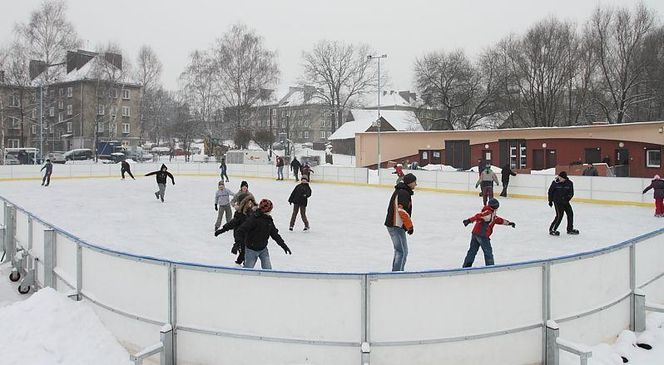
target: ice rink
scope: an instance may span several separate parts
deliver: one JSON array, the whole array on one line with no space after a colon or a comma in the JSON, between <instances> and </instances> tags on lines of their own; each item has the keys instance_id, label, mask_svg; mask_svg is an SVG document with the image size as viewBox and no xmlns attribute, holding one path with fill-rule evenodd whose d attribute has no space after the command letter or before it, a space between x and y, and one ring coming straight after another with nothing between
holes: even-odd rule
<instances>
[{"instance_id":1,"label":"ice rink","mask_svg":"<svg viewBox=\"0 0 664 365\"><path fill-rule=\"evenodd\" d=\"M214 196L218 180L214 177L192 177L175 175L176 185L167 184L165 204L155 199L156 183L153 177L140 177L135 181L115 178L73 179L54 179L49 187L43 187L35 180L0 183L0 194L45 220L93 244L120 251L178 261L234 267L234 256L230 252L233 238L232 231L214 238ZM316 183L315 174L307 213L311 226L311 232L302 232L303 225L299 218L293 232L288 231L291 209L287 201L295 182L264 179L247 179L250 190L258 200L269 197L274 203L273 216L277 227L294 254L287 256L272 240L269 247L274 270L329 272L381 272L390 270L393 252L392 244L383 223L392 189L381 187L343 185ZM654 217L651 208L574 203L575 227L581 231L580 236L568 236L565 232L565 219L559 229L563 234L559 237L548 236L548 227L555 213L544 200L502 198L498 214L517 223L516 228L496 225L492 239L496 265L567 255L609 246L662 227L664 219ZM461 221L481 210L482 200L477 195L451 194L416 190L413 200L413 217L415 233L409 237L409 255L405 270L414 271L459 268L467 251L472 226L464 227ZM242 178L232 176L227 186L234 191L238 190ZM473 266L482 266L484 262L480 251Z\"/></svg>"}]
</instances>

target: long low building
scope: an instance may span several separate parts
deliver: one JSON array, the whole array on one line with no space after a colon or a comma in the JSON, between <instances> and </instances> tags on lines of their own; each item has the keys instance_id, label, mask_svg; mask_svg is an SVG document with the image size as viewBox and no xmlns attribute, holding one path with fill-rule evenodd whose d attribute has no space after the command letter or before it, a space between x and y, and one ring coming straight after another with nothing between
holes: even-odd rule
<instances>
[{"instance_id":1,"label":"long low building","mask_svg":"<svg viewBox=\"0 0 664 365\"><path fill-rule=\"evenodd\" d=\"M664 176L664 170L661 159L664 142L664 121L620 124L545 128L528 128L484 130L432 131L396 131L380 132L382 167L386 167L390 161L399 162L418 162L421 167L430 164L443 164L466 170L476 165L479 159L485 159L494 165L503 166L509 163L512 168L522 172L552 168L569 168L574 173L580 173L583 164L594 163L605 163L611 167L611 173L617 176L652 177L656 174ZM358 167L377 167L377 144L378 134L374 132L364 132L355 134L356 163Z\"/></svg>"}]
</instances>

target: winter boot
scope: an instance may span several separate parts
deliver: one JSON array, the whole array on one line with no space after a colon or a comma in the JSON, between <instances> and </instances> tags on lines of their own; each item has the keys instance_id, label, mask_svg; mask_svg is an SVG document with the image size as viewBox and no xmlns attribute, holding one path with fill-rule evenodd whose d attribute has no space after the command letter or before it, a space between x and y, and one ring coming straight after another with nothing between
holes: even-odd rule
<instances>
[{"instance_id":1,"label":"winter boot","mask_svg":"<svg viewBox=\"0 0 664 365\"><path fill-rule=\"evenodd\" d=\"M579 234L579 230L575 229L572 229L567 231L567 234L572 235L577 235Z\"/></svg>"},{"instance_id":2,"label":"winter boot","mask_svg":"<svg viewBox=\"0 0 664 365\"><path fill-rule=\"evenodd\" d=\"M154 193L156 198L157 199L161 198L159 197L159 193L157 192Z\"/></svg>"},{"instance_id":3,"label":"winter boot","mask_svg":"<svg viewBox=\"0 0 664 365\"><path fill-rule=\"evenodd\" d=\"M164 202L164 198L162 196L160 199L162 203Z\"/></svg>"},{"instance_id":4,"label":"winter boot","mask_svg":"<svg viewBox=\"0 0 664 365\"><path fill-rule=\"evenodd\" d=\"M293 226L289 227L289 231L293 231L293 227L291 227Z\"/></svg>"},{"instance_id":5,"label":"winter boot","mask_svg":"<svg viewBox=\"0 0 664 365\"><path fill-rule=\"evenodd\" d=\"M549 230L549 234L553 236L559 236L560 234L560 232L555 230L551 230L550 232Z\"/></svg>"},{"instance_id":6,"label":"winter boot","mask_svg":"<svg viewBox=\"0 0 664 365\"><path fill-rule=\"evenodd\" d=\"M310 228L311 227L308 226L304 227L303 231L305 231L305 232L310 230Z\"/></svg>"}]
</instances>

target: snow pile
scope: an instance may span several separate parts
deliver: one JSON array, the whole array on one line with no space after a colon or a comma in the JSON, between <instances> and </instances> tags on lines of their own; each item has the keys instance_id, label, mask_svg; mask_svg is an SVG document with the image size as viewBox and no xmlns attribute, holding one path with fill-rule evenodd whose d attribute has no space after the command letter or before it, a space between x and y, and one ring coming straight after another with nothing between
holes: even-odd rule
<instances>
[{"instance_id":1,"label":"snow pile","mask_svg":"<svg viewBox=\"0 0 664 365\"><path fill-rule=\"evenodd\" d=\"M455 172L459 171L458 169L452 166L447 165L433 164L429 164L421 167L422 170L433 171L446 171Z\"/></svg>"},{"instance_id":2,"label":"snow pile","mask_svg":"<svg viewBox=\"0 0 664 365\"><path fill-rule=\"evenodd\" d=\"M531 170L531 172L530 173L534 175L556 175L556 169L554 168L548 168L550 169L540 170Z\"/></svg>"},{"instance_id":3,"label":"snow pile","mask_svg":"<svg viewBox=\"0 0 664 365\"><path fill-rule=\"evenodd\" d=\"M41 365L47 364L86 365L90 364L101 365L111 365L130 364L129 355L97 318L92 309L83 303L73 301L50 288L45 288L32 295L29 299L0 308L0 321L4 329L0 332L0 342L5 350L0 358L0 362L4 364Z\"/></svg>"}]
</instances>

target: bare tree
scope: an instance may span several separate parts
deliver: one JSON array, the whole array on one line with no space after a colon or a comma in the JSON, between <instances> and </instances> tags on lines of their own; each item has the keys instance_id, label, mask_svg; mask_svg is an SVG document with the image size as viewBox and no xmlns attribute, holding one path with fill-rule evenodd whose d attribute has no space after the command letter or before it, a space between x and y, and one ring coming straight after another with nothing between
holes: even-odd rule
<instances>
[{"instance_id":1,"label":"bare tree","mask_svg":"<svg viewBox=\"0 0 664 365\"><path fill-rule=\"evenodd\" d=\"M219 138L221 133L219 124L218 111L221 107L219 92L217 86L217 75L215 64L207 52L195 51L190 55L190 62L183 73L179 76L179 90L180 98L189 106L191 114L201 122L207 136L211 138Z\"/></svg>"},{"instance_id":2,"label":"bare tree","mask_svg":"<svg viewBox=\"0 0 664 365\"><path fill-rule=\"evenodd\" d=\"M331 41L323 40L316 44L310 52L303 52L303 74L300 83L305 86L313 86L315 91L313 97L322 101L329 109L332 122L332 129L333 133L342 123L342 116L350 104L357 103L364 94L375 90L377 83L377 63L366 58L374 52L369 46L363 44L355 45L337 41ZM386 73L380 76L386 80Z\"/></svg>"},{"instance_id":3,"label":"bare tree","mask_svg":"<svg viewBox=\"0 0 664 365\"><path fill-rule=\"evenodd\" d=\"M153 99L158 97L157 93L161 87L161 83L160 79L162 71L162 64L151 47L144 45L140 49L138 54L134 77L138 84L142 86L143 97L141 99L139 114L139 120L141 135L141 140L150 128L148 125L149 121L155 121L155 116L146 114L152 109L146 109L146 104L154 102Z\"/></svg>"},{"instance_id":4,"label":"bare tree","mask_svg":"<svg viewBox=\"0 0 664 365\"><path fill-rule=\"evenodd\" d=\"M27 143L26 131L36 121L33 112L36 106L35 101L35 93L30 80L28 72L29 66L29 57L25 46L15 40L7 50L6 54L4 71L5 75L5 82L12 86L13 93L12 96L15 102L11 106L13 117L19 121L21 147L25 147Z\"/></svg>"},{"instance_id":5,"label":"bare tree","mask_svg":"<svg viewBox=\"0 0 664 365\"><path fill-rule=\"evenodd\" d=\"M185 152L185 161L189 161L191 143L194 138L200 137L203 133L202 122L191 114L188 104L176 100L172 110L171 123L168 125L167 132L169 136L177 138L181 147Z\"/></svg>"},{"instance_id":6,"label":"bare tree","mask_svg":"<svg viewBox=\"0 0 664 365\"><path fill-rule=\"evenodd\" d=\"M275 138L272 132L267 128L263 128L255 131L254 133L253 140L264 150L270 149L270 146L275 142Z\"/></svg>"},{"instance_id":7,"label":"bare tree","mask_svg":"<svg viewBox=\"0 0 664 365\"><path fill-rule=\"evenodd\" d=\"M655 17L653 11L647 9L643 4L638 4L632 13L629 9L597 8L590 21L592 29L593 46L599 62L599 75L601 81L597 95L596 101L601 107L607 120L613 123L623 123L629 116L630 109L639 104L650 100L653 96L643 86L649 59L643 55L643 48L645 39L655 28Z\"/></svg>"}]
</instances>

